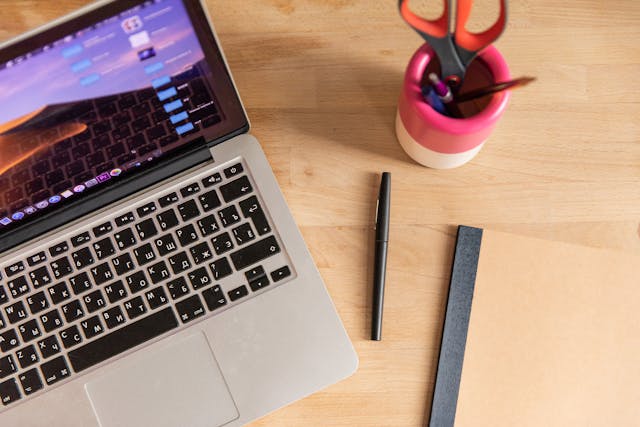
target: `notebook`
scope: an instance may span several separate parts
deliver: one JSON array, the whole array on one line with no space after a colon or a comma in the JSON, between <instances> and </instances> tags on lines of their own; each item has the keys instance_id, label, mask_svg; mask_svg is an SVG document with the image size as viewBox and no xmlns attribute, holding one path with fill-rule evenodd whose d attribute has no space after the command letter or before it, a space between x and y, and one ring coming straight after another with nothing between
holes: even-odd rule
<instances>
[{"instance_id":1,"label":"notebook","mask_svg":"<svg viewBox=\"0 0 640 427\"><path fill-rule=\"evenodd\" d=\"M196 0L103 0L0 46L0 328L0 426L240 426L350 375L358 366L355 352L289 210L259 142L249 134L249 123L204 5Z\"/></svg>"},{"instance_id":2,"label":"notebook","mask_svg":"<svg viewBox=\"0 0 640 427\"><path fill-rule=\"evenodd\" d=\"M640 257L631 254L542 240L489 230L459 226L430 420L430 426L557 426L578 425L601 426L636 426L640 418L640 364Z\"/></svg>"}]
</instances>

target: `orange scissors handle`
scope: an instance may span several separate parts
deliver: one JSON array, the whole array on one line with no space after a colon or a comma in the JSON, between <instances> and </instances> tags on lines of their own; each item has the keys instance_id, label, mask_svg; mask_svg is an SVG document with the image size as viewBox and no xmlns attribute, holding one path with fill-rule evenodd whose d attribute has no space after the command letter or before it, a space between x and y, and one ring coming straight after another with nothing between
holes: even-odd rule
<instances>
[{"instance_id":1,"label":"orange scissors handle","mask_svg":"<svg viewBox=\"0 0 640 427\"><path fill-rule=\"evenodd\" d=\"M434 20L428 20L417 15L409 9L408 0L399 0L399 8L401 16L415 31L419 33L434 50L440 60L443 78L460 82L464 77L466 69L477 53L497 39L501 34L506 26L507 8L507 0L500 0L500 14L495 23L488 29L479 33L471 33L465 27L471 13L473 0L460 0L456 1L455 32L450 29L451 0L444 0L444 9L442 15Z\"/></svg>"},{"instance_id":2,"label":"orange scissors handle","mask_svg":"<svg viewBox=\"0 0 640 427\"><path fill-rule=\"evenodd\" d=\"M500 10L498 18L491 27L484 31L477 33L470 32L465 28L471 12L473 0L458 0L457 3L454 41L461 61L466 68L476 55L480 51L498 39L506 27L507 11L507 0L500 0Z\"/></svg>"},{"instance_id":3,"label":"orange scissors handle","mask_svg":"<svg viewBox=\"0 0 640 427\"><path fill-rule=\"evenodd\" d=\"M436 38L443 38L448 36L450 32L449 25L449 13L450 1L445 1L442 15L438 18L434 20L428 20L417 15L410 10L408 0L399 0L399 7L401 15L405 20L413 29L426 35Z\"/></svg>"}]
</instances>

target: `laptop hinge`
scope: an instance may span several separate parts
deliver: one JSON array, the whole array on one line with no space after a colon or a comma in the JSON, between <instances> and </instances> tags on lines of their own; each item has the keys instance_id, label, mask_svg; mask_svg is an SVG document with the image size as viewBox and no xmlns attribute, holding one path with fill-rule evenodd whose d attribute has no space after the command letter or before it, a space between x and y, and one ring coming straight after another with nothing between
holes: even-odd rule
<instances>
[{"instance_id":1,"label":"laptop hinge","mask_svg":"<svg viewBox=\"0 0 640 427\"><path fill-rule=\"evenodd\" d=\"M115 184L98 191L93 195L69 204L47 215L43 216L24 226L8 232L0 238L0 253L5 251L88 214L164 180L202 163L213 160L208 144L193 141L199 148L167 158L143 172L140 172L129 178L125 178Z\"/></svg>"}]
</instances>

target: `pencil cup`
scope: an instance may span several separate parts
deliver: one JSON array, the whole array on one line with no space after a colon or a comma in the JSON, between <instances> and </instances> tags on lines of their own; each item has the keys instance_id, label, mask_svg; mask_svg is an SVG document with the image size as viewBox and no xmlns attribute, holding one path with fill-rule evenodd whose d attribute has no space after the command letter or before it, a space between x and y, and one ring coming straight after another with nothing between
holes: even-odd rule
<instances>
[{"instance_id":1,"label":"pencil cup","mask_svg":"<svg viewBox=\"0 0 640 427\"><path fill-rule=\"evenodd\" d=\"M476 111L467 112L464 118L452 118L435 111L424 99L421 89L426 69L437 61L435 53L426 43L418 49L408 64L399 101L396 119L396 134L400 144L408 155L422 165L439 169L444 169L458 167L469 161L479 152L505 110L510 96L509 91L503 91L493 95L484 105L476 105ZM489 84L510 79L508 67L504 59L495 47L489 46L479 54L467 71L464 85L474 80L484 71Z\"/></svg>"}]
</instances>

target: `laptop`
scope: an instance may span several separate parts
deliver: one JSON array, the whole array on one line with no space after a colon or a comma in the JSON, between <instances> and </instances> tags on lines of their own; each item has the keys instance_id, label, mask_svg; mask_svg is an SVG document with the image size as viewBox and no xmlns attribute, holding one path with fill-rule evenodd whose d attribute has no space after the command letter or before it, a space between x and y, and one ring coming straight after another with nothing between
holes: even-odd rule
<instances>
[{"instance_id":1,"label":"laptop","mask_svg":"<svg viewBox=\"0 0 640 427\"><path fill-rule=\"evenodd\" d=\"M249 122L204 6L197 0L103 0L0 46L0 346L0 426L240 426L351 375L357 367L357 357L257 140L249 134Z\"/></svg>"}]
</instances>

